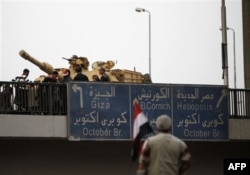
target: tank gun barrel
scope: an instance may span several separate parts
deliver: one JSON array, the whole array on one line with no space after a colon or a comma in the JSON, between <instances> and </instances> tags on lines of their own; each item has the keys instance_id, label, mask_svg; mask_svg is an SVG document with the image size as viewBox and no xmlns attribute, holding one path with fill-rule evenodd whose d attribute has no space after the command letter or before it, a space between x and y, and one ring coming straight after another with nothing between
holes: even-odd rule
<instances>
[{"instance_id":1,"label":"tank gun barrel","mask_svg":"<svg viewBox=\"0 0 250 175\"><path fill-rule=\"evenodd\" d=\"M62 59L64 59L68 61L71 61L73 59L71 58L66 58L62 57Z\"/></svg>"},{"instance_id":2,"label":"tank gun barrel","mask_svg":"<svg viewBox=\"0 0 250 175\"><path fill-rule=\"evenodd\" d=\"M25 59L32 63L38 67L43 71L48 74L52 74L54 70L53 66L48 63L44 62L41 62L30 55L24 50L21 50L19 53L20 56ZM63 80L63 76L60 74L58 74L59 80Z\"/></svg>"},{"instance_id":3,"label":"tank gun barrel","mask_svg":"<svg viewBox=\"0 0 250 175\"><path fill-rule=\"evenodd\" d=\"M27 53L27 52L23 50L22 49L19 53L20 56L29 61L40 68L43 71L49 74L51 74L52 73L54 69L53 66L50 65L50 64L42 62L39 61Z\"/></svg>"}]
</instances>

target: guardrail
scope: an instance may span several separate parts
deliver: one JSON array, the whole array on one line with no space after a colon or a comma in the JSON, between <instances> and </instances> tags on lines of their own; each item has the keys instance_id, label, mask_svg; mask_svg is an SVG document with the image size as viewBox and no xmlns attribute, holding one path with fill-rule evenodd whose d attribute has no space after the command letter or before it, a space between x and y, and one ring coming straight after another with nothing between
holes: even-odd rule
<instances>
[{"instance_id":1,"label":"guardrail","mask_svg":"<svg viewBox=\"0 0 250 175\"><path fill-rule=\"evenodd\" d=\"M39 83L17 82L0 82L0 114L19 114L42 115L67 115L67 83ZM229 89L229 118L246 118L250 119L250 89Z\"/></svg>"},{"instance_id":2,"label":"guardrail","mask_svg":"<svg viewBox=\"0 0 250 175\"><path fill-rule=\"evenodd\" d=\"M0 113L2 114L6 113L11 114L16 114L49 115L67 115L67 88L66 84L60 83L39 83L17 82L0 82Z\"/></svg>"},{"instance_id":3,"label":"guardrail","mask_svg":"<svg viewBox=\"0 0 250 175\"><path fill-rule=\"evenodd\" d=\"M250 119L250 89L229 89L229 115L230 113L229 117L232 118L246 118Z\"/></svg>"}]
</instances>

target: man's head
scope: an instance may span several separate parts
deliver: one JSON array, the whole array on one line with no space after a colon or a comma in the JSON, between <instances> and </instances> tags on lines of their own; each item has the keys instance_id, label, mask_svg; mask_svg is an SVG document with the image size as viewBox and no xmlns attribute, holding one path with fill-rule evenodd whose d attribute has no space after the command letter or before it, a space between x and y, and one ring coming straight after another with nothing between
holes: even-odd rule
<instances>
[{"instance_id":1,"label":"man's head","mask_svg":"<svg viewBox=\"0 0 250 175\"><path fill-rule=\"evenodd\" d=\"M156 126L158 131L163 132L169 132L171 129L171 125L172 121L170 117L167 115L161 115L157 118L156 122Z\"/></svg>"},{"instance_id":2,"label":"man's head","mask_svg":"<svg viewBox=\"0 0 250 175\"><path fill-rule=\"evenodd\" d=\"M52 80L53 79L57 79L58 77L58 72L55 70L54 70L51 75Z\"/></svg>"},{"instance_id":3,"label":"man's head","mask_svg":"<svg viewBox=\"0 0 250 175\"><path fill-rule=\"evenodd\" d=\"M29 70L28 69L24 69L23 71L23 75L24 75L28 76L29 74Z\"/></svg>"},{"instance_id":4,"label":"man's head","mask_svg":"<svg viewBox=\"0 0 250 175\"><path fill-rule=\"evenodd\" d=\"M82 67L81 67L77 65L75 68L76 73L81 73L82 71Z\"/></svg>"},{"instance_id":5,"label":"man's head","mask_svg":"<svg viewBox=\"0 0 250 175\"><path fill-rule=\"evenodd\" d=\"M105 68L104 67L100 67L99 70L99 72L101 75L105 73Z\"/></svg>"}]
</instances>

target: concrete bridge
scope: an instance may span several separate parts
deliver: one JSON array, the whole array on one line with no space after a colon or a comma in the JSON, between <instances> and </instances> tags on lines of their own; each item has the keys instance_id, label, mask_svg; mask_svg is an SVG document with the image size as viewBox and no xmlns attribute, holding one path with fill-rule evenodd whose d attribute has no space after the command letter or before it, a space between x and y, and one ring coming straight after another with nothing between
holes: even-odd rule
<instances>
[{"instance_id":1,"label":"concrete bridge","mask_svg":"<svg viewBox=\"0 0 250 175\"><path fill-rule=\"evenodd\" d=\"M130 137L123 139L78 139L70 139L70 112L71 108L69 103L62 103L67 106L62 108L48 109L45 114L41 109L33 108L28 111L22 111L15 107L10 111L2 110L0 116L0 139L1 151L0 168L2 173L10 175L19 174L37 175L38 174L60 174L64 175L71 174L91 174L95 175L100 174L122 174L134 174L137 167L137 162L131 162L130 157L131 141ZM228 89L229 108L228 109L228 119L224 122L228 122L228 138L216 140L212 138L208 139L185 139L193 156L193 167L185 174L190 174L194 175L203 174L208 175L212 174L219 175L223 174L223 162L225 158L249 158L250 154L249 150L250 138L248 132L250 128L249 101L249 91L240 89ZM198 102L209 92L199 85L188 85L188 87L182 85L178 85L186 94L186 101L190 97L193 103L197 103L194 98L200 96ZM160 88L167 86L170 90L175 89L174 85L160 85ZM104 95L119 94L119 89L115 92L111 89L109 94ZM69 84L67 87L60 84L61 90L70 87ZM69 100L70 93L68 93L64 100ZM143 97L146 103L146 96L142 96L139 96L143 102ZM213 102L207 104L213 108ZM201 109L200 114L205 115ZM158 94L156 89L153 94ZM218 95L214 92L214 97ZM151 99L156 98L151 95ZM104 90L106 86L102 86ZM193 92L193 97L190 93ZM150 109L148 113L150 116Z\"/></svg>"}]
</instances>

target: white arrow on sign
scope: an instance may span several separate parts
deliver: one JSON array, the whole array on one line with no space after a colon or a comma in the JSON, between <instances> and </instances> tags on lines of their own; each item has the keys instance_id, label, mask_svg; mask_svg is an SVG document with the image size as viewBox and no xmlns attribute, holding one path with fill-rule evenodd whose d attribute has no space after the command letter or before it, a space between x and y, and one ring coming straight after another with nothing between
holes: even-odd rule
<instances>
[{"instance_id":1,"label":"white arrow on sign","mask_svg":"<svg viewBox=\"0 0 250 175\"><path fill-rule=\"evenodd\" d=\"M78 90L80 93L80 107L83 108L83 99L82 88L76 84L75 83L72 87L73 91L77 93Z\"/></svg>"},{"instance_id":2,"label":"white arrow on sign","mask_svg":"<svg viewBox=\"0 0 250 175\"><path fill-rule=\"evenodd\" d=\"M223 99L227 94L227 90L225 89L224 88L221 92L221 95L217 103L216 108L218 109Z\"/></svg>"}]
</instances>

